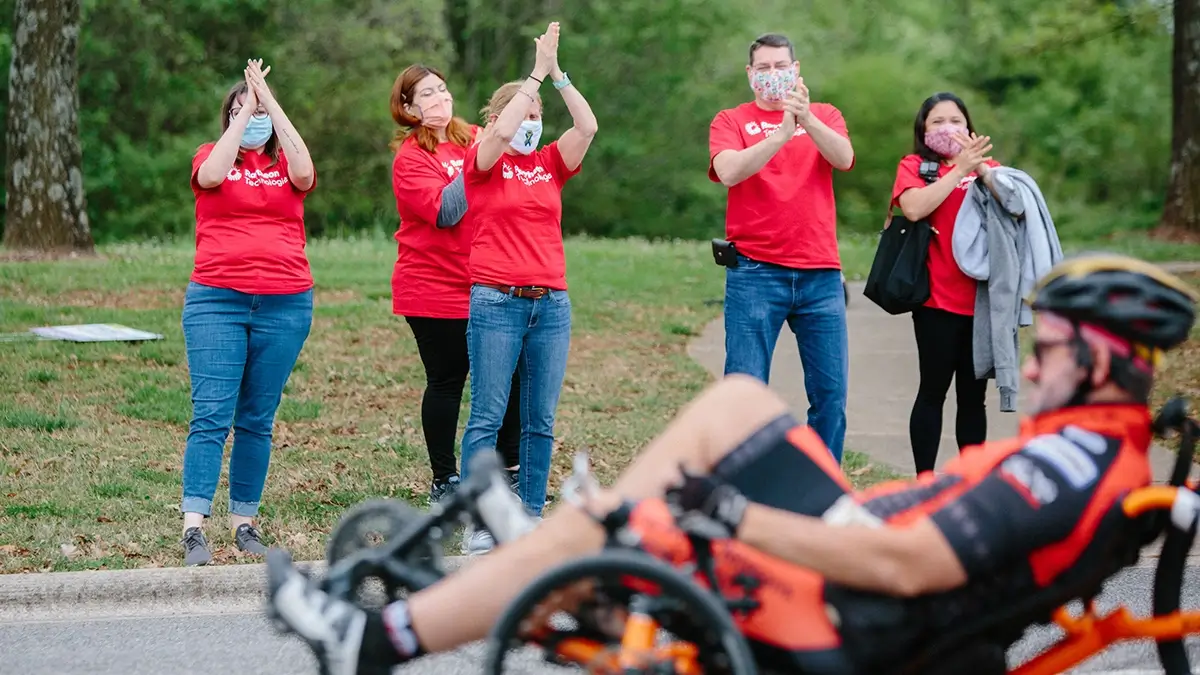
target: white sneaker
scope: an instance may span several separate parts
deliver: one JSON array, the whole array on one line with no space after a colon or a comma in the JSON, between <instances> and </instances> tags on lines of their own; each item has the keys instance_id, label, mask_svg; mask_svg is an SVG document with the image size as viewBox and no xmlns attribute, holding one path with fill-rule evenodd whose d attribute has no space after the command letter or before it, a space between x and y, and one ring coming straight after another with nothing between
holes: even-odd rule
<instances>
[{"instance_id":1,"label":"white sneaker","mask_svg":"<svg viewBox=\"0 0 1200 675\"><path fill-rule=\"evenodd\" d=\"M462 554L470 556L474 556L489 553L495 546L495 542L491 533L486 529L481 528L475 529L474 525L468 525L465 529L462 541Z\"/></svg>"},{"instance_id":2,"label":"white sneaker","mask_svg":"<svg viewBox=\"0 0 1200 675\"><path fill-rule=\"evenodd\" d=\"M351 604L331 597L317 588L316 584L296 569L292 564L290 555L279 549L270 549L267 555L268 591L266 613L279 633L295 633L306 642L316 656L322 675L354 675L358 674L359 653L367 617L365 612Z\"/></svg>"}]
</instances>

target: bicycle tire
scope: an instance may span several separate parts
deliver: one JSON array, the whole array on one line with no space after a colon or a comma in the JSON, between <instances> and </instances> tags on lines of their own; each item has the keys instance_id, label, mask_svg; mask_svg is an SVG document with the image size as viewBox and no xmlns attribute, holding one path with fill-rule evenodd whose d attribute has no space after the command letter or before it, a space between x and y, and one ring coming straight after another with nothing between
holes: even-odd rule
<instances>
[{"instance_id":1,"label":"bicycle tire","mask_svg":"<svg viewBox=\"0 0 1200 675\"><path fill-rule=\"evenodd\" d=\"M530 584L510 602L486 639L486 651L482 672L486 674L499 675L503 674L503 663L517 634L520 623L549 593L576 581L596 578L615 579L623 575L651 581L662 589L662 594L685 603L695 614L689 613L694 619L702 617L718 637L718 641L729 661L729 675L759 675L749 643L736 626L730 613L716 595L676 569L642 552L619 549L606 549L598 553L568 562L545 573Z\"/></svg>"},{"instance_id":2,"label":"bicycle tire","mask_svg":"<svg viewBox=\"0 0 1200 675\"><path fill-rule=\"evenodd\" d=\"M370 545L366 538L376 531L372 526L378 524L379 533L385 541L395 538L411 523L426 516L407 503L393 499L374 499L359 503L346 511L334 527L326 546L326 560L329 568L360 551L374 547ZM432 541L418 546L410 555L413 563L438 568L440 560L440 550ZM385 593L390 599L396 599L402 591L410 590L390 578L377 577L384 583ZM370 574L351 580L351 598L361 589L365 581L375 575Z\"/></svg>"},{"instance_id":3,"label":"bicycle tire","mask_svg":"<svg viewBox=\"0 0 1200 675\"><path fill-rule=\"evenodd\" d=\"M1152 614L1157 617L1168 615L1180 609L1182 597L1182 586L1188 553L1197 531L1194 526L1186 532L1169 523L1156 569L1153 585ZM1159 661L1164 670L1164 675L1191 675L1192 669L1183 637L1156 641L1156 649Z\"/></svg>"}]
</instances>

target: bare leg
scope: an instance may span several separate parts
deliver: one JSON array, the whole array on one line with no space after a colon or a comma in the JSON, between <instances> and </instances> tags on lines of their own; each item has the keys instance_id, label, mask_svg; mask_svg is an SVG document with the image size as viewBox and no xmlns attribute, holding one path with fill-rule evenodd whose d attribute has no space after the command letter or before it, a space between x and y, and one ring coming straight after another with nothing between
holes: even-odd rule
<instances>
[{"instance_id":1,"label":"bare leg","mask_svg":"<svg viewBox=\"0 0 1200 675\"><path fill-rule=\"evenodd\" d=\"M413 628L426 652L444 651L483 638L518 592L545 571L578 556L598 550L603 543L603 532L587 515L567 504L551 513L538 528L521 539L500 548L438 584L411 596L407 603ZM639 499L661 496L667 486L679 479L679 464L700 472L706 471L760 428L787 410L787 405L756 378L732 374L692 400L622 474L612 489L620 498Z\"/></svg>"}]
</instances>

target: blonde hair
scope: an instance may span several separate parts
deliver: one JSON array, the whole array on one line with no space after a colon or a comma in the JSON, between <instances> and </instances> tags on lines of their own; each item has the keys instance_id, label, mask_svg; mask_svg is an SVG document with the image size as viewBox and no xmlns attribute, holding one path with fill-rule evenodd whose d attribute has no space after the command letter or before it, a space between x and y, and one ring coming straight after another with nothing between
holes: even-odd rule
<instances>
[{"instance_id":1,"label":"blonde hair","mask_svg":"<svg viewBox=\"0 0 1200 675\"><path fill-rule=\"evenodd\" d=\"M480 111L483 123L487 125L489 118L493 115L499 115L518 93L525 80L518 80L503 84L495 91L485 106ZM539 94L535 93L533 97L538 104L539 110L542 106L542 101Z\"/></svg>"}]
</instances>

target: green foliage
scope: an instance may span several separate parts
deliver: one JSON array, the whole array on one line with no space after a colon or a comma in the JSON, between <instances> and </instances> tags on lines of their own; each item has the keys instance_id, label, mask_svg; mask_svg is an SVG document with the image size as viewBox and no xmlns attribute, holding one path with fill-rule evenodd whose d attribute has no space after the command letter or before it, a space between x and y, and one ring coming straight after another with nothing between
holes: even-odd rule
<instances>
[{"instance_id":1,"label":"green foliage","mask_svg":"<svg viewBox=\"0 0 1200 675\"><path fill-rule=\"evenodd\" d=\"M1011 0L913 0L902 4L855 0L757 0L746 4L705 0L611 0L484 3L480 0L308 0L182 0L162 4L136 0L85 0L80 59L81 128L89 215L98 241L189 234L195 220L188 173L195 148L220 134L219 108L224 92L240 78L246 58L260 57L273 67L268 80L314 155L320 184L305 206L312 235L395 230L396 216L390 182L390 89L400 70L417 60L445 69L456 97L456 112L472 121L496 85L523 76L532 64L533 38L551 18L562 21L561 64L591 102L601 127L581 174L566 192L565 230L602 236L709 237L722 232L725 191L707 179L708 124L718 110L748 100L744 69L748 43L761 32L778 31L792 36L813 99L837 104L846 117L857 150L857 166L836 177L841 230L871 232L882 222L897 162L911 148L913 115L925 97L938 90L953 90L967 101L979 132L993 136L995 159L1028 171L1043 186L1060 229L1080 237L1148 227L1160 212L1168 174L1170 130L1170 4L1159 0ZM546 139L553 139L570 124L567 112L553 88L545 85ZM8 63L12 29L0 29L0 63ZM11 27L14 0L0 0L0 22ZM0 105L7 105L7 78L0 78Z\"/></svg>"}]
</instances>

